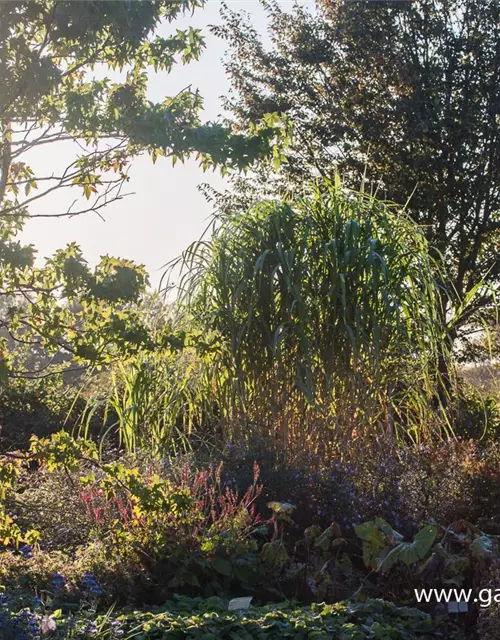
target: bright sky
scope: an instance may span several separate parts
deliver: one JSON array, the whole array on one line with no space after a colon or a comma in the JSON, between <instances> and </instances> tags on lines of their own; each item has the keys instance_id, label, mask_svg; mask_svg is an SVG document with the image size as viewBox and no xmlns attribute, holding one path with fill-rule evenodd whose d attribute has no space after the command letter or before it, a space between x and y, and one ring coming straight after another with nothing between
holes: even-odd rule
<instances>
[{"instance_id":1,"label":"bright sky","mask_svg":"<svg viewBox=\"0 0 500 640\"><path fill-rule=\"evenodd\" d=\"M131 170L128 188L133 194L101 211L106 221L92 213L73 218L35 219L28 222L22 236L23 241L34 244L42 258L75 240L82 248L84 255L90 263L96 263L101 255L107 254L130 259L147 266L153 286L159 282L162 265L179 255L188 244L198 238L205 228L212 210L198 189L199 184L206 182L219 189L224 187L224 180L216 173L204 174L195 161L187 161L184 165L178 164L173 168L169 159L160 158L154 166L148 156L135 160ZM206 120L215 120L222 110L220 97L228 92L229 86L222 64L226 44L208 32L207 25L220 23L220 0L208 0L205 8L173 24L174 28L184 28L190 25L203 29L207 45L200 61L184 66L178 65L171 74L151 72L149 97L160 102L166 95L174 95L188 85L198 87L204 99ZM56 145L47 145L39 155L31 161L36 173L39 167L45 168L46 175L59 167L62 156L66 167L67 159L61 148L47 149ZM242 9L250 14L255 27L264 34L266 28L266 18L258 0L229 0L228 4L233 8ZM33 213L48 213L48 205L60 211L66 209L74 198L74 194L57 197L51 200L42 199L37 206L31 209ZM283 0L283 5L292 6L291 0Z\"/></svg>"}]
</instances>

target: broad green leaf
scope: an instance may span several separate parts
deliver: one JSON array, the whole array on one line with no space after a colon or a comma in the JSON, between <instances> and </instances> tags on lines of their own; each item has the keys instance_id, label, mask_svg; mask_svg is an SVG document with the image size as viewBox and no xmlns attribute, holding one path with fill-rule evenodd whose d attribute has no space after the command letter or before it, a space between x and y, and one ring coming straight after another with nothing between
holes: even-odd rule
<instances>
[{"instance_id":1,"label":"broad green leaf","mask_svg":"<svg viewBox=\"0 0 500 640\"><path fill-rule=\"evenodd\" d=\"M402 562L408 566L423 559L430 550L437 536L437 525L428 525L416 534L412 542L401 542L389 552L377 565L377 570L385 572L398 562Z\"/></svg>"},{"instance_id":2,"label":"broad green leaf","mask_svg":"<svg viewBox=\"0 0 500 640\"><path fill-rule=\"evenodd\" d=\"M224 576L229 577L232 572L232 567L231 562L227 559L219 555L217 555L212 559L211 564L212 568L218 573Z\"/></svg>"},{"instance_id":3,"label":"broad green leaf","mask_svg":"<svg viewBox=\"0 0 500 640\"><path fill-rule=\"evenodd\" d=\"M284 544L281 540L277 540L265 544L262 549L261 554L261 559L270 569L281 570L285 565L288 560L288 554Z\"/></svg>"},{"instance_id":4,"label":"broad green leaf","mask_svg":"<svg viewBox=\"0 0 500 640\"><path fill-rule=\"evenodd\" d=\"M291 514L296 507L290 503L286 502L270 501L272 502L268 502L266 506L276 513L281 514Z\"/></svg>"}]
</instances>

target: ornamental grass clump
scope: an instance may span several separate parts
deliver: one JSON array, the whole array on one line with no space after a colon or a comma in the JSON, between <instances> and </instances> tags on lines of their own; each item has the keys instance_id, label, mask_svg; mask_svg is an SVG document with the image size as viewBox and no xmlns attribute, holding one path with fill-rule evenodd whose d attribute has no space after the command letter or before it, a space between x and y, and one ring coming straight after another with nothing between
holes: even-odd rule
<instances>
[{"instance_id":1,"label":"ornamental grass clump","mask_svg":"<svg viewBox=\"0 0 500 640\"><path fill-rule=\"evenodd\" d=\"M213 397L225 438L259 436L269 437L291 455L305 449L326 453L336 450L348 451L354 442L373 442L388 435L391 439L419 441L450 430L444 412L435 412L446 390L438 366L447 355L440 318L443 295L433 276L440 267L432 257L423 234L403 209L380 201L364 193L348 191L338 181L318 183L310 197L291 201L265 201L247 210L221 214L216 219L212 238L193 244L182 257L183 276L180 282L180 306L203 337L204 370L200 375Z\"/></svg>"}]
</instances>

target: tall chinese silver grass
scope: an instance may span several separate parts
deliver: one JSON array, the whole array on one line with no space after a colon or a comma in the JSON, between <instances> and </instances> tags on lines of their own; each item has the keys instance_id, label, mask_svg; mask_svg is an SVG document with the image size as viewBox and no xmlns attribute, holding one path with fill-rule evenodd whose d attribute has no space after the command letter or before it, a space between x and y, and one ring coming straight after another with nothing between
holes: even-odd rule
<instances>
[{"instance_id":1,"label":"tall chinese silver grass","mask_svg":"<svg viewBox=\"0 0 500 640\"><path fill-rule=\"evenodd\" d=\"M447 351L441 319L441 295L434 278L438 265L432 260L426 240L405 211L366 194L346 190L338 181L319 183L310 197L290 202L268 201L249 209L219 215L212 238L195 243L182 255L179 305L206 341L198 382L212 398L226 437L234 439L266 434L285 448L318 450L382 438L420 440L450 429L443 412L436 409L442 394L437 360Z\"/></svg>"}]
</instances>

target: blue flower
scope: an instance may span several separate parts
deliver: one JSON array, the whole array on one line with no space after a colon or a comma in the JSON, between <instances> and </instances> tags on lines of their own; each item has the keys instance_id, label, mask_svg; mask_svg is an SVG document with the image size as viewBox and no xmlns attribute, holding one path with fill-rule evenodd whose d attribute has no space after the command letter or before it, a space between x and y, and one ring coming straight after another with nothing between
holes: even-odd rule
<instances>
[{"instance_id":1,"label":"blue flower","mask_svg":"<svg viewBox=\"0 0 500 640\"><path fill-rule=\"evenodd\" d=\"M38 640L40 627L38 616L30 611L29 609L23 609L12 617L12 624L15 630L15 636L17 640Z\"/></svg>"},{"instance_id":2,"label":"blue flower","mask_svg":"<svg viewBox=\"0 0 500 640\"><path fill-rule=\"evenodd\" d=\"M19 550L23 557L26 559L33 558L32 547L33 546L25 544L27 545L22 545Z\"/></svg>"},{"instance_id":3,"label":"blue flower","mask_svg":"<svg viewBox=\"0 0 500 640\"><path fill-rule=\"evenodd\" d=\"M52 585L54 589L62 589L66 584L66 580L64 576L58 573L55 573L52 578Z\"/></svg>"},{"instance_id":4,"label":"blue flower","mask_svg":"<svg viewBox=\"0 0 500 640\"><path fill-rule=\"evenodd\" d=\"M99 597L103 595L103 591L96 581L95 576L91 573L86 573L82 580L82 584L84 585L86 591L87 591L93 596Z\"/></svg>"}]
</instances>

